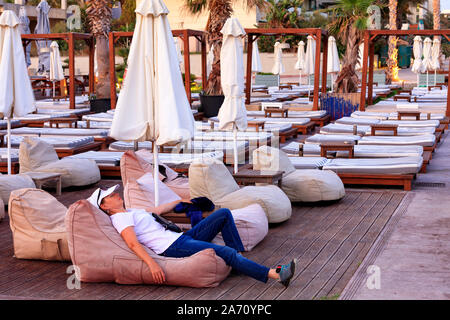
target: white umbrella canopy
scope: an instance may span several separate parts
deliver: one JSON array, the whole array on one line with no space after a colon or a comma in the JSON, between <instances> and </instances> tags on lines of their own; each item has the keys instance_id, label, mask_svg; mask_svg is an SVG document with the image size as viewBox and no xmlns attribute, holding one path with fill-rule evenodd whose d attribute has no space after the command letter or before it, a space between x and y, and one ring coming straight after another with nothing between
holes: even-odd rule
<instances>
[{"instance_id":1,"label":"white umbrella canopy","mask_svg":"<svg viewBox=\"0 0 450 320\"><path fill-rule=\"evenodd\" d=\"M334 83L334 79L333 77L336 73L340 72L340 62L337 47L335 38L331 35L328 39L328 44L327 65L327 72L331 74L332 78L331 85L331 90L333 90Z\"/></svg>"},{"instance_id":2,"label":"white umbrella canopy","mask_svg":"<svg viewBox=\"0 0 450 320\"><path fill-rule=\"evenodd\" d=\"M255 40L252 45L252 72L261 72L262 70L261 60L260 57L257 40Z\"/></svg>"},{"instance_id":3,"label":"white umbrella canopy","mask_svg":"<svg viewBox=\"0 0 450 320\"><path fill-rule=\"evenodd\" d=\"M23 116L36 110L34 96L28 74L19 28L19 19L13 11L9 10L5 10L0 17L0 118L6 117L8 121L8 174L11 174L11 160L10 155L11 143L10 134L11 136L10 119L14 116Z\"/></svg>"},{"instance_id":4,"label":"white umbrella canopy","mask_svg":"<svg viewBox=\"0 0 450 320\"><path fill-rule=\"evenodd\" d=\"M423 50L423 71L426 71L427 73L427 88L429 84L428 74L428 71L433 70L432 59L431 54L432 42L430 38L426 38L424 41Z\"/></svg>"},{"instance_id":5,"label":"white umbrella canopy","mask_svg":"<svg viewBox=\"0 0 450 320\"><path fill-rule=\"evenodd\" d=\"M174 42L176 50L177 56L179 63L180 71L182 70L183 66L183 61L184 61L182 53L181 55L181 50L178 39L176 38L174 38Z\"/></svg>"},{"instance_id":6,"label":"white umbrella canopy","mask_svg":"<svg viewBox=\"0 0 450 320\"><path fill-rule=\"evenodd\" d=\"M27 15L26 14L25 6L21 6L19 10L19 12L20 30L21 34L29 34L31 33L29 25L30 21ZM27 66L31 66L30 50L31 52L31 44L28 44L25 49L26 50L26 54L25 54Z\"/></svg>"},{"instance_id":7,"label":"white umbrella canopy","mask_svg":"<svg viewBox=\"0 0 450 320\"><path fill-rule=\"evenodd\" d=\"M284 66L282 62L282 47L280 42L276 42L274 46L274 64L272 68L272 73L276 75L279 75L285 72Z\"/></svg>"},{"instance_id":8,"label":"white umbrella canopy","mask_svg":"<svg viewBox=\"0 0 450 320\"><path fill-rule=\"evenodd\" d=\"M302 41L301 40L298 44L297 56L297 60L295 65L294 67L295 69L300 71L300 74L299 85L301 85L302 75L302 71L305 67L305 43Z\"/></svg>"},{"instance_id":9,"label":"white umbrella canopy","mask_svg":"<svg viewBox=\"0 0 450 320\"><path fill-rule=\"evenodd\" d=\"M225 98L218 114L219 122L219 129L224 130L228 130L233 129L234 133L234 167L236 173L238 164L237 157L237 130L245 130L247 127L247 117L243 94L244 88L244 67L242 37L246 34L243 28L237 19L232 17L226 21L221 31L223 35L223 42L220 56L221 62L221 83Z\"/></svg>"},{"instance_id":10,"label":"white umbrella canopy","mask_svg":"<svg viewBox=\"0 0 450 320\"><path fill-rule=\"evenodd\" d=\"M155 204L159 205L158 182L158 145L177 143L190 139L193 135L195 127L192 112L184 88L178 64L178 59L172 33L167 16L169 12L162 0L142 0L137 4L136 13L136 24L129 52L127 75L123 88L120 93L110 131L110 136L118 140L135 141L142 141L149 140L153 142L155 191Z\"/></svg>"},{"instance_id":11,"label":"white umbrella canopy","mask_svg":"<svg viewBox=\"0 0 450 320\"><path fill-rule=\"evenodd\" d=\"M303 71L308 77L308 97L310 94L310 88L309 90L310 82L310 75L315 73L315 60L316 42L312 36L308 36L307 39L307 43L305 59L305 67Z\"/></svg>"},{"instance_id":12,"label":"white umbrella canopy","mask_svg":"<svg viewBox=\"0 0 450 320\"><path fill-rule=\"evenodd\" d=\"M411 71L418 74L422 72L423 68L422 60L423 50L423 41L421 37L417 35L414 39L413 48L414 60L413 65L411 69Z\"/></svg>"},{"instance_id":13,"label":"white umbrella canopy","mask_svg":"<svg viewBox=\"0 0 450 320\"><path fill-rule=\"evenodd\" d=\"M55 96L55 81L59 81L64 79L64 74L62 66L59 48L57 41L53 41L50 46L50 69L49 80L53 82L53 96Z\"/></svg>"},{"instance_id":14,"label":"white umbrella canopy","mask_svg":"<svg viewBox=\"0 0 450 320\"><path fill-rule=\"evenodd\" d=\"M51 8L46 0L42 0L36 8L37 12L37 23L35 28L34 33L39 34L46 34L50 33L50 24L48 15ZM39 55L38 68L38 73L48 73L50 66L50 41L46 40L38 40L36 43Z\"/></svg>"},{"instance_id":15,"label":"white umbrella canopy","mask_svg":"<svg viewBox=\"0 0 450 320\"><path fill-rule=\"evenodd\" d=\"M433 41L433 43L431 51L432 63L432 67L435 72L434 83L436 86L436 75L437 71L440 67L439 56L440 58L440 51L441 43L439 39L435 38Z\"/></svg>"}]
</instances>

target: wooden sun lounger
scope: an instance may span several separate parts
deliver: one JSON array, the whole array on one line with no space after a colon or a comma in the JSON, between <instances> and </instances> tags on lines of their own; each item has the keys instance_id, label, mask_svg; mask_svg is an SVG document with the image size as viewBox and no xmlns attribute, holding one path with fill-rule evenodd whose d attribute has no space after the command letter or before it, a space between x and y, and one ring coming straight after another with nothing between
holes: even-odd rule
<instances>
[{"instance_id":1,"label":"wooden sun lounger","mask_svg":"<svg viewBox=\"0 0 450 320\"><path fill-rule=\"evenodd\" d=\"M331 117L330 115L326 115L322 117L311 117L311 121L313 121L317 126L322 127L329 123L330 123Z\"/></svg>"},{"instance_id":2,"label":"wooden sun lounger","mask_svg":"<svg viewBox=\"0 0 450 320\"><path fill-rule=\"evenodd\" d=\"M416 175L410 174L400 174L396 175L392 174L366 174L344 173L337 173L341 179L343 183L347 185L351 184L356 185L371 185L394 186L402 186L404 191L410 191L412 187L412 181Z\"/></svg>"},{"instance_id":3,"label":"wooden sun lounger","mask_svg":"<svg viewBox=\"0 0 450 320\"><path fill-rule=\"evenodd\" d=\"M426 173L426 170L427 166L430 162L432 158L432 153L429 151L424 151L423 154L423 164L421 168L420 173Z\"/></svg>"},{"instance_id":4,"label":"wooden sun lounger","mask_svg":"<svg viewBox=\"0 0 450 320\"><path fill-rule=\"evenodd\" d=\"M280 141L280 143L282 143L286 142L286 139L295 138L298 136L299 129L294 126L292 128L286 131L282 132L279 133Z\"/></svg>"},{"instance_id":5,"label":"wooden sun lounger","mask_svg":"<svg viewBox=\"0 0 450 320\"><path fill-rule=\"evenodd\" d=\"M297 129L298 133L300 133L304 135L307 135L308 133L313 131L316 125L316 122L312 120L306 124L302 125L293 124L292 127L296 129Z\"/></svg>"},{"instance_id":6,"label":"wooden sun lounger","mask_svg":"<svg viewBox=\"0 0 450 320\"><path fill-rule=\"evenodd\" d=\"M101 150L102 142L93 142L79 147L71 148L55 148L56 153L57 153L59 158L62 158L73 155L89 151L97 151Z\"/></svg>"}]
</instances>

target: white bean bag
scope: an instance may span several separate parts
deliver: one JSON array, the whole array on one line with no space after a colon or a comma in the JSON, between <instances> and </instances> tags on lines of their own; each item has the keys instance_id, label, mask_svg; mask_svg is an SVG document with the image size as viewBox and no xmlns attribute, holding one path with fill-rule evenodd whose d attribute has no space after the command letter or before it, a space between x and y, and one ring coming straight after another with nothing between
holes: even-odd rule
<instances>
[{"instance_id":1,"label":"white bean bag","mask_svg":"<svg viewBox=\"0 0 450 320\"><path fill-rule=\"evenodd\" d=\"M286 195L281 189L274 185L260 186L248 186L240 188L229 171L221 161L214 159L204 159L193 162L189 168L189 185L191 198L204 196L210 199L215 205L232 210L242 208L251 204L258 203L265 211L269 223L278 223L286 220L290 218L292 211L291 203Z\"/></svg>"},{"instance_id":2,"label":"white bean bag","mask_svg":"<svg viewBox=\"0 0 450 320\"><path fill-rule=\"evenodd\" d=\"M67 240L65 225L65 217L67 208L48 193L39 189L27 188L13 191L10 198L8 207L10 220L10 227L13 235L14 251L15 257L21 259L33 259L63 261L70 261L70 255Z\"/></svg>"},{"instance_id":3,"label":"white bean bag","mask_svg":"<svg viewBox=\"0 0 450 320\"><path fill-rule=\"evenodd\" d=\"M296 170L290 161L290 158L282 151L276 148L266 146L262 146L253 152L253 167L255 170L278 171L284 171L282 182L282 188L291 201L296 202L312 202L338 200L345 196L345 189L343 183L336 173L326 170L306 169Z\"/></svg>"},{"instance_id":4,"label":"white bean bag","mask_svg":"<svg viewBox=\"0 0 450 320\"><path fill-rule=\"evenodd\" d=\"M244 246L245 251L251 251L259 242L263 240L268 233L268 221L264 211L259 204L255 203L244 208L233 210L231 212L233 217L241 239ZM221 245L225 245L221 234L220 233L212 242Z\"/></svg>"},{"instance_id":5,"label":"white bean bag","mask_svg":"<svg viewBox=\"0 0 450 320\"><path fill-rule=\"evenodd\" d=\"M29 137L25 137L20 145L19 152L20 173L23 173L31 171L46 172L56 172L62 174L62 187L77 186L83 186L92 184L98 182L101 178L99 169L95 161L87 159L76 159L64 158L60 160L52 146L37 138Z\"/></svg>"},{"instance_id":6,"label":"white bean bag","mask_svg":"<svg viewBox=\"0 0 450 320\"><path fill-rule=\"evenodd\" d=\"M3 202L7 204L9 200L11 192L18 189L27 188L34 188L36 187L32 179L28 175L22 174L17 174L13 175L0 175L0 197Z\"/></svg>"}]
</instances>

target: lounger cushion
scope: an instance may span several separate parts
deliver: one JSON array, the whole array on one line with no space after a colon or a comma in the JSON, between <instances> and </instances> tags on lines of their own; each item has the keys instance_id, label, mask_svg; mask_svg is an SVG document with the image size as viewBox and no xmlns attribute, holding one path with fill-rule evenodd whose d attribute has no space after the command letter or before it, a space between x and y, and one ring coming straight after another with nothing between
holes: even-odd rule
<instances>
[{"instance_id":1,"label":"lounger cushion","mask_svg":"<svg viewBox=\"0 0 450 320\"><path fill-rule=\"evenodd\" d=\"M24 259L54 260L57 261L70 261L65 225L64 221L67 209L64 205L59 202L52 196L43 190L30 188L26 188L13 191L9 201L9 209L10 225L13 237L14 249L15 258Z\"/></svg>"},{"instance_id":2,"label":"lounger cushion","mask_svg":"<svg viewBox=\"0 0 450 320\"><path fill-rule=\"evenodd\" d=\"M319 144L319 145L323 143L353 143L360 140L362 138L358 135L352 135L338 134L334 135L330 134L316 134L314 135L309 137L305 140L305 144Z\"/></svg>"},{"instance_id":3,"label":"lounger cushion","mask_svg":"<svg viewBox=\"0 0 450 320\"><path fill-rule=\"evenodd\" d=\"M192 198L204 196L209 198L212 202L221 207L228 208L231 210L242 208L254 203L258 203L265 211L269 223L275 223L284 221L290 218L292 211L291 204L288 198L282 190L274 185L262 186L247 186L240 189L229 171L222 162L214 159L204 159L192 163L189 168L189 181L190 193Z\"/></svg>"},{"instance_id":4,"label":"lounger cushion","mask_svg":"<svg viewBox=\"0 0 450 320\"><path fill-rule=\"evenodd\" d=\"M245 251L251 251L259 242L263 240L268 233L268 220L262 207L258 204L252 204L240 209L231 210L238 232L243 244ZM212 242L217 244L224 245L224 241L220 233Z\"/></svg>"},{"instance_id":5,"label":"lounger cushion","mask_svg":"<svg viewBox=\"0 0 450 320\"><path fill-rule=\"evenodd\" d=\"M290 156L289 159L294 167L296 168L294 169L321 169L326 162L327 162L327 158L323 157L307 156L302 157L296 156Z\"/></svg>"},{"instance_id":6,"label":"lounger cushion","mask_svg":"<svg viewBox=\"0 0 450 320\"><path fill-rule=\"evenodd\" d=\"M335 123L344 124L348 124L367 125L378 124L382 121L381 120L373 118L356 118L348 117L344 117L339 119L338 118L335 122Z\"/></svg>"},{"instance_id":7,"label":"lounger cushion","mask_svg":"<svg viewBox=\"0 0 450 320\"><path fill-rule=\"evenodd\" d=\"M147 265L129 249L124 241L114 228L109 217L98 209L93 207L87 200L81 200L70 206L66 216L65 222L68 235L69 250L72 261L79 269L79 280L85 282L114 282L122 284L156 284ZM215 287L229 275L230 269L221 258L216 255L213 249L206 249L186 258L170 258L157 255L151 250L144 247L147 252L159 265L165 274L166 280L165 285L196 287Z\"/></svg>"},{"instance_id":8,"label":"lounger cushion","mask_svg":"<svg viewBox=\"0 0 450 320\"><path fill-rule=\"evenodd\" d=\"M18 189L27 188L34 188L36 187L32 179L28 176L24 174L17 174L13 175L0 175L0 197L5 204L7 204L9 200L11 192Z\"/></svg>"},{"instance_id":9,"label":"lounger cushion","mask_svg":"<svg viewBox=\"0 0 450 320\"><path fill-rule=\"evenodd\" d=\"M86 159L76 159L64 158L59 160L53 148L48 144L37 138L27 137L20 143L19 154L20 172L23 173L31 171L48 172L61 173L62 187L77 186L86 186L98 182L101 178L100 171L95 161Z\"/></svg>"},{"instance_id":10,"label":"lounger cushion","mask_svg":"<svg viewBox=\"0 0 450 320\"><path fill-rule=\"evenodd\" d=\"M423 158L419 156L414 157L383 158L349 159L330 159L323 168L325 170L331 170L340 173L350 173L373 174L415 174L419 172L423 163Z\"/></svg>"},{"instance_id":11,"label":"lounger cushion","mask_svg":"<svg viewBox=\"0 0 450 320\"><path fill-rule=\"evenodd\" d=\"M410 136L365 136L360 140L358 141L358 145L416 145L426 147L433 147L436 141L436 136L433 134L422 134L424 135Z\"/></svg>"}]
</instances>

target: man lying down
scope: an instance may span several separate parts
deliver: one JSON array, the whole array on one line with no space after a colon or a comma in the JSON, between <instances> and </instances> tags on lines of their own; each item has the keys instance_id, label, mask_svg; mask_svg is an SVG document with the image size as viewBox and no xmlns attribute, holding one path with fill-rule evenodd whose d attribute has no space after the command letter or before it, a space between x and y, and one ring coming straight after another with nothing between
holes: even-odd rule
<instances>
[{"instance_id":1,"label":"man lying down","mask_svg":"<svg viewBox=\"0 0 450 320\"><path fill-rule=\"evenodd\" d=\"M230 210L225 208L219 209L198 223L191 229L184 233L175 232L165 228L149 213L143 209L125 209L123 201L117 192L118 184L106 190L98 189L87 199L90 203L110 216L113 225L131 250L147 264L155 281L159 284L165 283L165 276L163 270L151 257L142 246L146 246L160 256L180 258L190 256L204 249L211 248L230 266L236 271L266 283L269 278L277 280L287 287L294 275L297 262L294 258L291 262L270 269L244 257L239 253L245 251ZM184 199L157 206L153 212L158 215L171 212L179 202L190 202ZM225 246L210 243L216 236L221 231Z\"/></svg>"}]
</instances>

